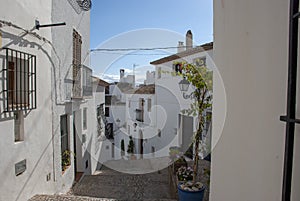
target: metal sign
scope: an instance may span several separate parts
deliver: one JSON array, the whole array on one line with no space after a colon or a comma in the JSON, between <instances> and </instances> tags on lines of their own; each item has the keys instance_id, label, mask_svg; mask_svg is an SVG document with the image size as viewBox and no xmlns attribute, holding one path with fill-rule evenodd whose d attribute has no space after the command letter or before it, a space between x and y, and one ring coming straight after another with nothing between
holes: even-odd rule
<instances>
[{"instance_id":1,"label":"metal sign","mask_svg":"<svg viewBox=\"0 0 300 201\"><path fill-rule=\"evenodd\" d=\"M25 173L26 167L26 160L27 159L23 160L15 164L15 175L17 176L23 173L24 171Z\"/></svg>"}]
</instances>

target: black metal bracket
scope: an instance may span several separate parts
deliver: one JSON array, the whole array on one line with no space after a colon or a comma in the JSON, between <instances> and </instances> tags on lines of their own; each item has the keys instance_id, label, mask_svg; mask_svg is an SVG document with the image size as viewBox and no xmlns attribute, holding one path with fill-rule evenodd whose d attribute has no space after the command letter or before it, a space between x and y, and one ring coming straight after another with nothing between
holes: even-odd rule
<instances>
[{"instance_id":1,"label":"black metal bracket","mask_svg":"<svg viewBox=\"0 0 300 201\"><path fill-rule=\"evenodd\" d=\"M300 12L299 12L295 14L294 13L293 18L299 18L300 16Z\"/></svg>"},{"instance_id":2,"label":"black metal bracket","mask_svg":"<svg viewBox=\"0 0 300 201\"><path fill-rule=\"evenodd\" d=\"M59 26L63 26L67 24L65 22L52 24L40 25L40 22L37 20L35 20L35 27L38 31L40 27L41 28L48 27Z\"/></svg>"},{"instance_id":3,"label":"black metal bracket","mask_svg":"<svg viewBox=\"0 0 300 201\"><path fill-rule=\"evenodd\" d=\"M286 116L280 116L280 121L293 123L300 124L300 119L290 119Z\"/></svg>"}]
</instances>

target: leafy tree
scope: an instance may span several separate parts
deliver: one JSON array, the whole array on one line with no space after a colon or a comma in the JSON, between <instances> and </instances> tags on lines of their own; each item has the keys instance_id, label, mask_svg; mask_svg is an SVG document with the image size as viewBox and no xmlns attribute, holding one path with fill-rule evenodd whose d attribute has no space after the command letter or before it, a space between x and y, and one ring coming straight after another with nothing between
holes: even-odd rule
<instances>
[{"instance_id":1,"label":"leafy tree","mask_svg":"<svg viewBox=\"0 0 300 201\"><path fill-rule=\"evenodd\" d=\"M193 99L193 103L191 103L190 108L182 110L182 113L188 115L192 115L197 117L197 130L193 136L194 150L195 158L194 156L193 173L193 183L197 182L196 181L196 177L198 173L199 149L199 145L202 138L202 134L204 127L205 122L211 117L206 115L205 114L205 110L212 107L212 94L211 96L212 89L212 71L206 68L206 66L198 66L188 63L182 62L182 72L179 72L178 75L189 81L194 88L195 89L192 93Z\"/></svg>"},{"instance_id":2,"label":"leafy tree","mask_svg":"<svg viewBox=\"0 0 300 201\"><path fill-rule=\"evenodd\" d=\"M130 138L129 141L128 148L127 149L127 153L129 153L133 154L134 152L134 142L132 136L128 137Z\"/></svg>"}]
</instances>

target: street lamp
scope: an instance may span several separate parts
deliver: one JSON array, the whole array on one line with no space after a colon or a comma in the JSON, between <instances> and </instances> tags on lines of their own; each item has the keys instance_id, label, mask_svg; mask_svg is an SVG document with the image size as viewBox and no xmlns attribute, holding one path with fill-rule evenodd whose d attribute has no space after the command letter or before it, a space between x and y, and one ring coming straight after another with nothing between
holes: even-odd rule
<instances>
[{"instance_id":1,"label":"street lamp","mask_svg":"<svg viewBox=\"0 0 300 201\"><path fill-rule=\"evenodd\" d=\"M184 99L188 99L191 98L192 100L193 96L192 97L193 93L192 91L192 93L188 95L189 94L185 94L186 91L187 93L190 83L185 77L178 83L179 85L180 91L183 92L183 97Z\"/></svg>"}]
</instances>

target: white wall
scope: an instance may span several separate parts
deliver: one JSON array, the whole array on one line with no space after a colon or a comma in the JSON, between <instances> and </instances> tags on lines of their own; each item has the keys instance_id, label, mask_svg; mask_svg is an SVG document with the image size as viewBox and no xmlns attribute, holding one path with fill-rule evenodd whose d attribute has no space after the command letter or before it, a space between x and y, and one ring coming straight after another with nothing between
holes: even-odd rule
<instances>
[{"instance_id":1,"label":"white wall","mask_svg":"<svg viewBox=\"0 0 300 201\"><path fill-rule=\"evenodd\" d=\"M82 125L82 111L84 107L88 107L88 112L94 112L95 106L90 100L84 101L76 100L72 102L66 102L66 87L65 78L72 78L72 67L73 45L73 28L81 35L82 39L81 63L89 67L89 56L90 18L90 12L82 12L78 14L69 3L69 1L53 0L52 5L52 21L56 23L59 22L66 22L66 26L51 28L53 41L53 45L56 49L52 51L53 62L56 68L52 70L53 108L53 119L52 121L54 129L55 163L55 171L57 176L56 181L57 192L67 192L73 184L74 178L74 158L72 157L71 165L63 175L61 171L61 155L60 126L59 117L64 114L68 114L70 119L69 134L70 150L74 152L73 123L73 112L75 111L76 120L75 122L75 126L77 130L77 148L78 154L82 154L78 160L82 162L80 170L86 173L90 172L91 163L89 161L89 167L86 171L85 166L86 157L88 157L89 141L92 137L94 132L94 128L89 126L87 130L83 132ZM87 144L81 144L82 134L87 134ZM92 122L92 120L88 118L88 123Z\"/></svg>"},{"instance_id":2,"label":"white wall","mask_svg":"<svg viewBox=\"0 0 300 201\"><path fill-rule=\"evenodd\" d=\"M220 138L217 142L217 129L221 126L217 116L222 115L222 101L224 101L221 84L218 80L214 80L213 131L213 144L217 145L213 148L212 161L210 199L214 201L229 200L233 201L248 200L281 200L281 195L285 131L285 124L279 121L279 116L285 114L286 107L288 28L288 1L274 0L256 0L250 1L230 0L226 1L214 0L214 58L216 65L219 69L224 82L227 99L227 113L223 131ZM299 193L299 171L295 169L294 181L293 200L300 200ZM299 167L299 160L295 159L295 167ZM297 138L297 150L299 147L299 139Z\"/></svg>"},{"instance_id":3,"label":"white wall","mask_svg":"<svg viewBox=\"0 0 300 201\"><path fill-rule=\"evenodd\" d=\"M35 55L37 60L37 70L36 74L37 80L37 109L28 111L24 119L24 141L20 142L14 142L14 122L12 113L5 113L3 110L3 93L1 93L0 108L0 128L1 132L0 149L0 175L1 179L0 188L0 200L27 200L36 193L48 193L50 194L55 192L53 178L54 174L53 169L53 159L52 155L53 151L52 136L51 117L51 73L52 67L51 48L49 44L32 36L10 26L4 25L1 27L2 37L2 47L7 47ZM51 5L52 1L38 1L32 0L26 1L13 1L9 2L2 0L0 2L0 20L8 21L27 30L31 30L35 23L35 19L39 19L41 23L51 22ZM15 177L15 163L23 160L26 159L26 169L24 173ZM43 29L35 32L51 42L51 29ZM51 180L47 182L46 177L50 172ZM1 58L1 64L0 68L2 72L3 59ZM2 92L2 87L3 79L1 79L0 90ZM0 53L3 56L3 49ZM22 13L21 17L18 13Z\"/></svg>"},{"instance_id":4,"label":"white wall","mask_svg":"<svg viewBox=\"0 0 300 201\"><path fill-rule=\"evenodd\" d=\"M173 67L174 62L182 62L193 63L193 60L200 57L206 57L206 61L208 69L212 69L213 63L212 58L212 49L204 52L199 52L195 54L180 58L180 59L166 62L156 66L155 94L156 104L160 109L157 114L157 122L160 123L164 122L160 127L162 131L162 137L158 141L154 142L160 148L165 147L176 146L180 146L183 141L183 138L191 142L192 134L183 136L180 135L184 134L179 130L175 131L180 127L179 122L178 115L181 114L181 110L190 108L190 104L192 103L192 99L184 99L182 93L179 88L179 83L182 79L181 77L172 75ZM194 118L194 122L192 130L196 132L196 118ZM191 93L193 89L191 85L186 93L187 95ZM160 69L162 71L160 79L158 76Z\"/></svg>"}]
</instances>

